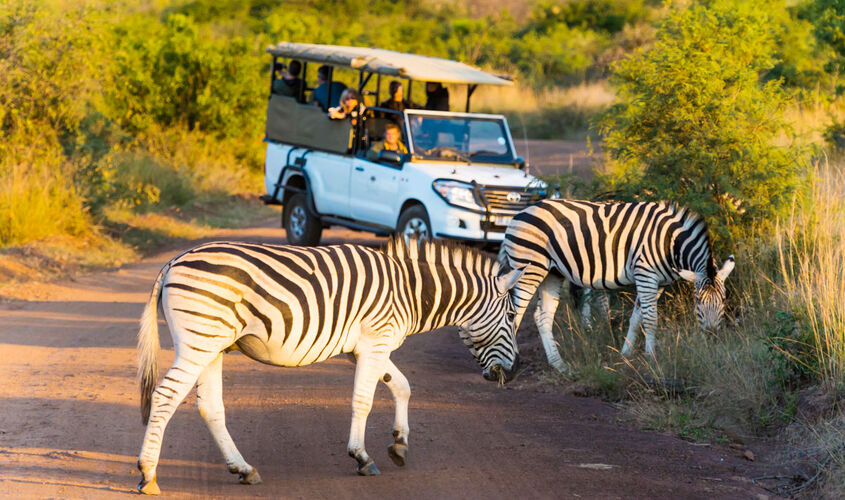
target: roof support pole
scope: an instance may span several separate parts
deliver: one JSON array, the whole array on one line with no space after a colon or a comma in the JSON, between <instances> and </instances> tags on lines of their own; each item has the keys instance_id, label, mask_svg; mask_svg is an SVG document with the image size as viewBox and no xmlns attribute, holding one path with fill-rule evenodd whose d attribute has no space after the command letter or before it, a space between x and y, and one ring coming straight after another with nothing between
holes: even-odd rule
<instances>
[{"instance_id":1,"label":"roof support pole","mask_svg":"<svg viewBox=\"0 0 845 500\"><path fill-rule=\"evenodd\" d=\"M272 94L273 83L275 82L276 78L276 72L277 56L274 55L273 57L271 69L270 93Z\"/></svg>"},{"instance_id":2,"label":"roof support pole","mask_svg":"<svg viewBox=\"0 0 845 500\"><path fill-rule=\"evenodd\" d=\"M307 74L308 62L303 60L302 67L302 73L301 80L302 84L300 86L299 91L299 95L297 96L298 102L303 103L306 101L304 96L307 85Z\"/></svg>"},{"instance_id":3,"label":"roof support pole","mask_svg":"<svg viewBox=\"0 0 845 500\"><path fill-rule=\"evenodd\" d=\"M408 83L407 98L410 102L412 99L412 88L413 80L409 79L408 78Z\"/></svg>"},{"instance_id":4,"label":"roof support pole","mask_svg":"<svg viewBox=\"0 0 845 500\"><path fill-rule=\"evenodd\" d=\"M380 95L381 77L381 73L377 74L377 84L375 104L377 106L381 105L380 104Z\"/></svg>"},{"instance_id":5,"label":"roof support pole","mask_svg":"<svg viewBox=\"0 0 845 500\"><path fill-rule=\"evenodd\" d=\"M335 69L331 66L328 66L328 75L327 90L326 105L326 109L331 108L332 97L333 69Z\"/></svg>"},{"instance_id":6,"label":"roof support pole","mask_svg":"<svg viewBox=\"0 0 845 500\"><path fill-rule=\"evenodd\" d=\"M477 84L468 84L467 89L466 107L465 112L469 113L470 111L470 99L477 87Z\"/></svg>"},{"instance_id":7,"label":"roof support pole","mask_svg":"<svg viewBox=\"0 0 845 500\"><path fill-rule=\"evenodd\" d=\"M358 93L362 93L363 89L368 83L372 77L373 73L371 72L367 74L366 78L363 78L363 71L362 69L361 76L360 78L359 76L359 80Z\"/></svg>"}]
</instances>

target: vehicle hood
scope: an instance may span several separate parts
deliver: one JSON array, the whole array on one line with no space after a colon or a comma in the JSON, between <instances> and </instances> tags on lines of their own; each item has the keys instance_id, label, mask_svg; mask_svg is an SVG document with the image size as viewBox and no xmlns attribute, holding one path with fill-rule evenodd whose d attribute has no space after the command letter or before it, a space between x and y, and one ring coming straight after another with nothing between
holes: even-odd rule
<instances>
[{"instance_id":1,"label":"vehicle hood","mask_svg":"<svg viewBox=\"0 0 845 500\"><path fill-rule=\"evenodd\" d=\"M468 165L464 163L430 162L415 162L406 164L404 168L412 168L429 177L433 180L442 178L470 183L474 181L479 184L489 186L524 187L530 184L540 187L546 185L533 176L513 167L505 167L488 164L476 164Z\"/></svg>"}]
</instances>

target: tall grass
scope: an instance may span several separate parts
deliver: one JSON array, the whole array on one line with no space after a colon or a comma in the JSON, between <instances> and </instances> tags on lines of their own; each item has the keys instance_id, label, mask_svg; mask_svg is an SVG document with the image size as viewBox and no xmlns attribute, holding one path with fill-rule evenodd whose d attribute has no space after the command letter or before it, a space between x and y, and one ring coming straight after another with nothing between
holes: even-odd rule
<instances>
[{"instance_id":1,"label":"tall grass","mask_svg":"<svg viewBox=\"0 0 845 500\"><path fill-rule=\"evenodd\" d=\"M737 257L737 268L728 281L728 312L724 328L715 335L700 331L693 315L693 290L685 282L669 286L659 302L658 361L654 364L638 358L624 360L619 353L631 313L633 294L625 291L612 296L612 320L597 318L593 331L582 328L579 314L564 301L556 319L558 342L565 361L572 367L576 379L609 398L633 397L632 409L648 427L673 428L698 438L727 430L736 433L765 433L789 423L796 415L797 393L819 381L831 394L843 389L845 373L845 161L819 163L809 190L797 200L790 216L779 224L776 233L752 235L745 245L731 250Z\"/></svg>"},{"instance_id":2,"label":"tall grass","mask_svg":"<svg viewBox=\"0 0 845 500\"><path fill-rule=\"evenodd\" d=\"M812 341L807 348L812 351L819 364L815 367L826 384L842 385L845 375L845 162L833 163L826 160L818 165L815 171L815 179L809 192L805 198L797 200L790 216L779 228L778 241L778 251L783 279L783 293L789 304L796 310L800 311L805 324L812 334Z\"/></svg>"},{"instance_id":3,"label":"tall grass","mask_svg":"<svg viewBox=\"0 0 845 500\"><path fill-rule=\"evenodd\" d=\"M90 221L83 204L83 199L75 188L72 178L63 172L62 162L56 159L61 155L51 156L49 148L45 146L45 150L38 154L37 160L33 162L34 151L39 148L3 148L3 157L0 161L0 241L0 247L12 245L56 234L67 234L78 235L88 232Z\"/></svg>"}]
</instances>

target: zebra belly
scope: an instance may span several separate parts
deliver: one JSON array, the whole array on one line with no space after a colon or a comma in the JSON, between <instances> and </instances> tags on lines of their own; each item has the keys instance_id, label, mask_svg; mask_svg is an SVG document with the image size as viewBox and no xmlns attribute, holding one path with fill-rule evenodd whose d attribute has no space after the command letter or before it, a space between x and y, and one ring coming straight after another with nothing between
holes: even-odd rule
<instances>
[{"instance_id":1,"label":"zebra belly","mask_svg":"<svg viewBox=\"0 0 845 500\"><path fill-rule=\"evenodd\" d=\"M240 336L228 350L238 350L252 359L269 365L287 367L303 366L323 361L344 352L351 352L348 345L335 344L337 338L341 333L324 332L317 337L324 340L316 344L312 341L299 342L299 336L290 336L287 342L280 344L273 341L281 336L275 335L268 340L259 335L248 333ZM347 340L352 340L351 345L357 340L357 336L350 335ZM334 343L331 349L325 349L325 342Z\"/></svg>"},{"instance_id":2,"label":"zebra belly","mask_svg":"<svg viewBox=\"0 0 845 500\"><path fill-rule=\"evenodd\" d=\"M248 334L242 337L235 342L237 349L247 356L254 360L267 364L277 366L284 366L286 365L274 361L271 356L269 346L256 335Z\"/></svg>"}]
</instances>

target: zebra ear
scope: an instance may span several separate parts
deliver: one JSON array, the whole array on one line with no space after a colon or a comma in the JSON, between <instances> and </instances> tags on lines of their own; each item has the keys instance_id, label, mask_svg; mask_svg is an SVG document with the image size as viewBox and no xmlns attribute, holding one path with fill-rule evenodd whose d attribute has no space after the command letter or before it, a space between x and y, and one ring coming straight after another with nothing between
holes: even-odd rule
<instances>
[{"instance_id":1,"label":"zebra ear","mask_svg":"<svg viewBox=\"0 0 845 500\"><path fill-rule=\"evenodd\" d=\"M720 270L718 271L717 276L719 278L723 281L727 279L727 278L735 267L735 263L734 256L731 254L725 262Z\"/></svg>"},{"instance_id":2,"label":"zebra ear","mask_svg":"<svg viewBox=\"0 0 845 500\"><path fill-rule=\"evenodd\" d=\"M688 270L681 270L673 268L673 271L679 275L683 279L690 282L696 282L697 276L695 272Z\"/></svg>"},{"instance_id":3,"label":"zebra ear","mask_svg":"<svg viewBox=\"0 0 845 500\"><path fill-rule=\"evenodd\" d=\"M522 269L515 269L505 274L496 277L496 287L500 295L504 295L518 283L523 271Z\"/></svg>"}]
</instances>

